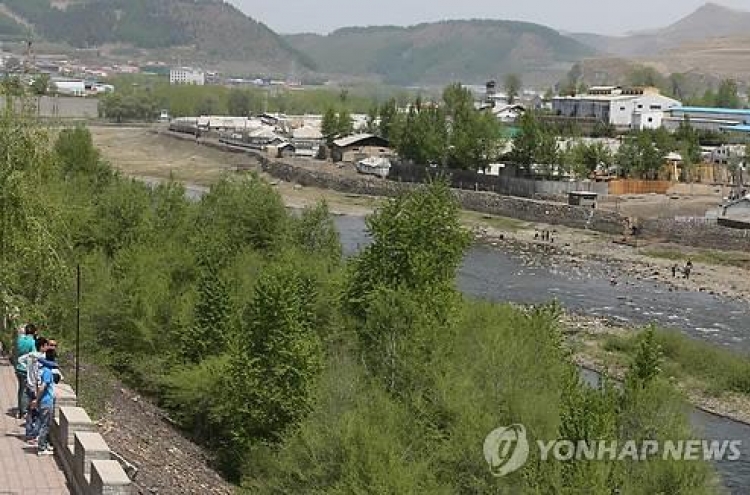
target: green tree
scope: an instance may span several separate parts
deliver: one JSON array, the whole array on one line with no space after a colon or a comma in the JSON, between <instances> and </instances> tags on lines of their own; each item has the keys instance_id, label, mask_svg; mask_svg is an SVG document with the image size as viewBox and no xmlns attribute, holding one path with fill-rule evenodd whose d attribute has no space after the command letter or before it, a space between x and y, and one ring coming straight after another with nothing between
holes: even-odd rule
<instances>
[{"instance_id":1,"label":"green tree","mask_svg":"<svg viewBox=\"0 0 750 495\"><path fill-rule=\"evenodd\" d=\"M395 99L391 99L380 106L379 111L379 134L386 139L390 139L392 128L397 117L398 109L397 103Z\"/></svg>"},{"instance_id":2,"label":"green tree","mask_svg":"<svg viewBox=\"0 0 750 495\"><path fill-rule=\"evenodd\" d=\"M347 136L352 134L354 130L353 125L353 121L351 115L348 110L342 109L338 114L336 128L338 136Z\"/></svg>"},{"instance_id":3,"label":"green tree","mask_svg":"<svg viewBox=\"0 0 750 495\"><path fill-rule=\"evenodd\" d=\"M513 104L517 99L522 88L522 83L521 76L514 73L510 73L505 76L504 81L504 89L507 96L508 104Z\"/></svg>"},{"instance_id":4,"label":"green tree","mask_svg":"<svg viewBox=\"0 0 750 495\"><path fill-rule=\"evenodd\" d=\"M446 122L445 112L440 108L434 105L423 105L419 97L406 114L398 114L391 126L390 132L392 145L404 159L412 161L418 164L443 163L446 156L449 137Z\"/></svg>"},{"instance_id":5,"label":"green tree","mask_svg":"<svg viewBox=\"0 0 750 495\"><path fill-rule=\"evenodd\" d=\"M242 446L248 447L255 440L278 442L286 432L309 413L314 403L314 386L323 367L323 348L314 326L314 304L317 297L313 282L289 267L274 267L261 276L250 302L244 311L240 330L231 352L227 381L224 385L224 396L226 420L234 433L234 439Z\"/></svg>"},{"instance_id":6,"label":"green tree","mask_svg":"<svg viewBox=\"0 0 750 495\"><path fill-rule=\"evenodd\" d=\"M126 116L127 112L123 102L122 95L116 92L111 94L105 95L100 101L99 110L103 117L113 120L118 123L122 122Z\"/></svg>"},{"instance_id":7,"label":"green tree","mask_svg":"<svg viewBox=\"0 0 750 495\"><path fill-rule=\"evenodd\" d=\"M669 77L669 94L676 99L681 100L681 101L686 99L688 95L687 88L687 83L685 74L677 73L672 73Z\"/></svg>"},{"instance_id":8,"label":"green tree","mask_svg":"<svg viewBox=\"0 0 750 495\"><path fill-rule=\"evenodd\" d=\"M330 147L338 135L338 117L334 108L332 107L328 107L323 115L321 126L321 131L329 147Z\"/></svg>"},{"instance_id":9,"label":"green tree","mask_svg":"<svg viewBox=\"0 0 750 495\"><path fill-rule=\"evenodd\" d=\"M548 166L558 163L556 138L553 133L548 130L539 122L534 113L526 111L519 120L519 133L513 140L513 149L511 153L512 160L528 173L532 173L532 165L537 164Z\"/></svg>"},{"instance_id":10,"label":"green tree","mask_svg":"<svg viewBox=\"0 0 750 495\"><path fill-rule=\"evenodd\" d=\"M597 142L589 144L578 142L573 146L571 151L572 157L572 169L577 176L583 178L588 178L600 167L607 169L613 164L614 158L610 150L603 143Z\"/></svg>"},{"instance_id":11,"label":"green tree","mask_svg":"<svg viewBox=\"0 0 750 495\"><path fill-rule=\"evenodd\" d=\"M448 164L453 168L473 170L483 169L497 157L501 136L499 124L491 113L477 112L474 106L473 96L469 90L459 85L451 85L444 90L443 99L446 109L445 117L448 121ZM440 122L435 122L434 127L440 126Z\"/></svg>"},{"instance_id":12,"label":"green tree","mask_svg":"<svg viewBox=\"0 0 750 495\"><path fill-rule=\"evenodd\" d=\"M339 262L341 255L341 246L339 234L331 217L327 203L323 201L314 207L303 210L301 217L296 223L294 233L295 245L310 255L320 256L335 262Z\"/></svg>"},{"instance_id":13,"label":"green tree","mask_svg":"<svg viewBox=\"0 0 750 495\"><path fill-rule=\"evenodd\" d=\"M191 326L180 333L181 355L186 361L196 364L212 356L217 356L225 352L230 335L233 310L228 285L221 272L222 268L227 262L227 248L221 245L224 240L220 237L216 237L207 232L202 234L197 255L198 260L199 274L197 281L197 298L194 308L193 321Z\"/></svg>"},{"instance_id":14,"label":"green tree","mask_svg":"<svg viewBox=\"0 0 750 495\"><path fill-rule=\"evenodd\" d=\"M251 100L248 92L238 89L234 89L229 92L227 104L229 115L246 117L250 115L251 109Z\"/></svg>"},{"instance_id":15,"label":"green tree","mask_svg":"<svg viewBox=\"0 0 750 495\"><path fill-rule=\"evenodd\" d=\"M379 132L378 117L379 113L379 109L377 105L373 105L368 112L366 124L365 132L370 134L377 135Z\"/></svg>"},{"instance_id":16,"label":"green tree","mask_svg":"<svg viewBox=\"0 0 750 495\"><path fill-rule=\"evenodd\" d=\"M94 176L99 172L100 166L100 155L98 151L95 147L90 132L84 127L79 126L72 129L63 129L60 133L55 143L55 151L60 162L63 174L87 174Z\"/></svg>"},{"instance_id":17,"label":"green tree","mask_svg":"<svg viewBox=\"0 0 750 495\"><path fill-rule=\"evenodd\" d=\"M207 116L216 115L221 112L220 102L217 96L212 94L207 95L198 102L196 109L196 113L201 116Z\"/></svg>"},{"instance_id":18,"label":"green tree","mask_svg":"<svg viewBox=\"0 0 750 495\"><path fill-rule=\"evenodd\" d=\"M732 79L726 79L721 82L716 96L715 105L724 108L741 108L741 102L739 96L737 83Z\"/></svg>"},{"instance_id":19,"label":"green tree","mask_svg":"<svg viewBox=\"0 0 750 495\"><path fill-rule=\"evenodd\" d=\"M366 315L369 298L382 288L398 290L405 289L431 298L431 310L442 320L450 319L456 296L454 282L455 274L469 240L468 232L460 225L458 205L446 183L437 181L414 192L394 199L367 219L368 230L374 242L352 261L350 274L346 289L345 304L352 315L362 317Z\"/></svg>"},{"instance_id":20,"label":"green tree","mask_svg":"<svg viewBox=\"0 0 750 495\"><path fill-rule=\"evenodd\" d=\"M47 74L38 74L34 79L32 84L32 88L33 92L37 95L42 96L47 94L50 88L50 76Z\"/></svg>"},{"instance_id":21,"label":"green tree","mask_svg":"<svg viewBox=\"0 0 750 495\"><path fill-rule=\"evenodd\" d=\"M661 367L663 360L663 352L661 347L656 340L656 331L654 326L648 326L639 337L637 349L630 369L625 382L630 386L645 387L661 373Z\"/></svg>"}]
</instances>

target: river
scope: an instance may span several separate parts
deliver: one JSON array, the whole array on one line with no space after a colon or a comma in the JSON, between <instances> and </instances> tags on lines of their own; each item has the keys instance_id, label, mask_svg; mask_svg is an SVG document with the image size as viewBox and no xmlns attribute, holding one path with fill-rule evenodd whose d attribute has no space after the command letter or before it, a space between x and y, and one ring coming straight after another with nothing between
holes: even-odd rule
<instances>
[{"instance_id":1,"label":"river","mask_svg":"<svg viewBox=\"0 0 750 495\"><path fill-rule=\"evenodd\" d=\"M683 291L671 291L655 283L620 278L617 285L612 285L605 266L600 262L590 262L585 269L563 267L542 263L529 267L522 256L483 246L474 246L468 252L458 273L458 285L466 295L493 301L524 303L542 303L557 299L566 309L588 315L608 317L626 323L642 324L655 323L682 331L696 338L750 352L750 315L746 304L703 293ZM734 494L750 493L750 426L693 409L689 415L698 438L709 440L743 440L741 460L716 462L715 466L728 490ZM340 233L344 254L352 255L370 242L362 217L340 216L335 219ZM583 378L591 384L598 380L592 371L582 370Z\"/></svg>"}]
</instances>

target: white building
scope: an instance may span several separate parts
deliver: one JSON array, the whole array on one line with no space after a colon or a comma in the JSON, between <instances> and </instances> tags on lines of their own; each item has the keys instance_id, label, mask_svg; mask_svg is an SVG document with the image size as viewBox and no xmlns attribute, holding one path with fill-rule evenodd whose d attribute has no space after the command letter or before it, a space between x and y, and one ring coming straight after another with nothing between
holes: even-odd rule
<instances>
[{"instance_id":1,"label":"white building","mask_svg":"<svg viewBox=\"0 0 750 495\"><path fill-rule=\"evenodd\" d=\"M206 79L205 73L201 70L188 67L183 67L179 68L172 68L170 71L170 84L175 85L205 85Z\"/></svg>"},{"instance_id":2,"label":"white building","mask_svg":"<svg viewBox=\"0 0 750 495\"><path fill-rule=\"evenodd\" d=\"M525 108L520 105L501 105L495 107L491 109L492 114L496 117L499 122L508 124L516 122L519 117L525 112Z\"/></svg>"},{"instance_id":3,"label":"white building","mask_svg":"<svg viewBox=\"0 0 750 495\"><path fill-rule=\"evenodd\" d=\"M587 94L572 96L559 96L554 98L552 103L553 113L563 117L586 119L597 119L608 123L620 129L633 129L637 123L640 128L654 128L659 126L660 122L657 114L682 105L679 101L664 96L655 88L624 88L616 86L592 87Z\"/></svg>"},{"instance_id":4,"label":"white building","mask_svg":"<svg viewBox=\"0 0 750 495\"><path fill-rule=\"evenodd\" d=\"M54 88L56 92L62 95L73 96L77 96L81 97L86 96L86 85L84 81L80 80L72 80L52 79L50 85L50 86Z\"/></svg>"}]
</instances>

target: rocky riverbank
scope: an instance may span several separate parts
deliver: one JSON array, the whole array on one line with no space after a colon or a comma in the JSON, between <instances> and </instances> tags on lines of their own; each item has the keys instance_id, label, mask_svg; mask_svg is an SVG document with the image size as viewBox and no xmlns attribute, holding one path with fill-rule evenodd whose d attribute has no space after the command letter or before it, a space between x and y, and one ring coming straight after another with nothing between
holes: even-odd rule
<instances>
[{"instance_id":1,"label":"rocky riverbank","mask_svg":"<svg viewBox=\"0 0 750 495\"><path fill-rule=\"evenodd\" d=\"M604 266L604 273L598 273L611 279L614 285L631 281L650 281L664 286L669 290L679 290L701 292L750 303L750 280L746 269L736 266L695 262L689 278L685 278L680 271L693 252L696 258L705 257L705 252L674 245L642 242L635 246L619 242L621 237L581 230L542 224L524 224L511 229L488 226L493 217L486 216L469 223L478 242L520 253L530 264L543 260L550 264L586 269L589 265ZM679 253L682 259L678 260L657 257L652 253ZM541 234L547 230L550 234L550 241L541 240ZM678 265L678 276L673 276L671 268Z\"/></svg>"}]
</instances>

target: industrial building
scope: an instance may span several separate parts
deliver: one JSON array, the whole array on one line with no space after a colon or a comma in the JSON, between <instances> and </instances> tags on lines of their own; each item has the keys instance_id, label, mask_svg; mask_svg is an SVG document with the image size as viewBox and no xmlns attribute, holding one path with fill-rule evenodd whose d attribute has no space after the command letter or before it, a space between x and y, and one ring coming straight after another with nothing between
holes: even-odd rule
<instances>
[{"instance_id":1,"label":"industrial building","mask_svg":"<svg viewBox=\"0 0 750 495\"><path fill-rule=\"evenodd\" d=\"M662 125L663 112L681 105L679 101L661 95L657 88L625 88L617 86L601 86L592 88L585 94L570 96L560 96L553 98L552 107L554 115L575 119L595 119L612 125L620 130L657 128Z\"/></svg>"},{"instance_id":2,"label":"industrial building","mask_svg":"<svg viewBox=\"0 0 750 495\"><path fill-rule=\"evenodd\" d=\"M687 119L694 129L718 132L723 131L746 132L750 132L750 109L710 108L712 107L679 107L670 109L666 111L663 121L663 125L667 130L674 131Z\"/></svg>"}]
</instances>

